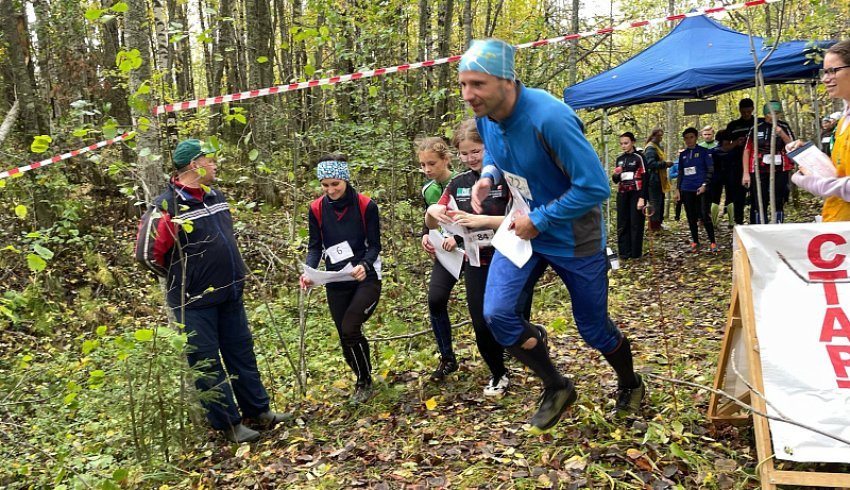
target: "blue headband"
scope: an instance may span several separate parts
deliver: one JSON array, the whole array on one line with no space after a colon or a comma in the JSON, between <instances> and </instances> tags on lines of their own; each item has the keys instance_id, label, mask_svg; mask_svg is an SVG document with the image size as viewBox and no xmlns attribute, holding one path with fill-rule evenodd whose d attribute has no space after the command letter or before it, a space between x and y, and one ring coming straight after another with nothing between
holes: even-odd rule
<instances>
[{"instance_id":1,"label":"blue headband","mask_svg":"<svg viewBox=\"0 0 850 490\"><path fill-rule=\"evenodd\" d=\"M350 177L348 163L344 161L323 161L318 164L316 171L317 176L320 181L324 179L334 179L343 180L349 183Z\"/></svg>"},{"instance_id":2,"label":"blue headband","mask_svg":"<svg viewBox=\"0 0 850 490\"><path fill-rule=\"evenodd\" d=\"M469 48L462 57L459 64L459 72L476 71L509 80L515 80L514 58L515 48L511 45L499 39L487 39L485 40L473 40Z\"/></svg>"}]
</instances>

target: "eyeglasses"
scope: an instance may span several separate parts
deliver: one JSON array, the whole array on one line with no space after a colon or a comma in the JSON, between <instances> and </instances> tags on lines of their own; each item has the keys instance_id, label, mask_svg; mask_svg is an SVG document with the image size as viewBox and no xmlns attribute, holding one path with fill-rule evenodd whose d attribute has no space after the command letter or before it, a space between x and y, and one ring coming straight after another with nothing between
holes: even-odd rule
<instances>
[{"instance_id":1,"label":"eyeglasses","mask_svg":"<svg viewBox=\"0 0 850 490\"><path fill-rule=\"evenodd\" d=\"M850 65L846 65L840 66L820 70L820 77L821 79L834 77L839 71L846 68L850 68Z\"/></svg>"},{"instance_id":2,"label":"eyeglasses","mask_svg":"<svg viewBox=\"0 0 850 490\"><path fill-rule=\"evenodd\" d=\"M474 149L476 150L471 150L467 152L463 152L458 154L460 161L465 161L472 157L477 159L481 157L483 153L484 149Z\"/></svg>"}]
</instances>

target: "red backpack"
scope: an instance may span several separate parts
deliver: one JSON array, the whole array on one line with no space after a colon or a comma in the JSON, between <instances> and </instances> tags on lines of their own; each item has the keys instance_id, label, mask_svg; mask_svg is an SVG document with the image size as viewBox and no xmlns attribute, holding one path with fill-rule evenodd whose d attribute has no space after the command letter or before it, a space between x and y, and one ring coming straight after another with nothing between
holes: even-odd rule
<instances>
[{"instance_id":1,"label":"red backpack","mask_svg":"<svg viewBox=\"0 0 850 490\"><path fill-rule=\"evenodd\" d=\"M322 233L322 203L325 196L323 195L313 201L310 205L310 209L313 215L317 220L319 226L320 236ZM366 222L365 215L366 209L371 199L364 194L358 193L358 203L364 234L366 234Z\"/></svg>"}]
</instances>

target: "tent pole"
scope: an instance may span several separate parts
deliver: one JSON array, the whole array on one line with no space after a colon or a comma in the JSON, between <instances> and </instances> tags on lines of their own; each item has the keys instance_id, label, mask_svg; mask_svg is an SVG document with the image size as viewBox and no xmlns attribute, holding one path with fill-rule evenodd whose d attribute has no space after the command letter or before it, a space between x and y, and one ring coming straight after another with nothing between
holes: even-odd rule
<instances>
[{"instance_id":1,"label":"tent pole","mask_svg":"<svg viewBox=\"0 0 850 490\"><path fill-rule=\"evenodd\" d=\"M815 134L816 135L815 140L819 149L820 149L822 142L822 137L821 118L820 111L819 102L816 89L817 83L813 81L810 85L810 95L814 112L814 116Z\"/></svg>"},{"instance_id":2,"label":"tent pole","mask_svg":"<svg viewBox=\"0 0 850 490\"><path fill-rule=\"evenodd\" d=\"M609 123L608 114L608 109L603 107L602 128L603 163L606 175L611 175L608 142ZM611 225L611 199L610 197L606 203L606 223L609 228ZM608 233L609 237L610 233Z\"/></svg>"}]
</instances>

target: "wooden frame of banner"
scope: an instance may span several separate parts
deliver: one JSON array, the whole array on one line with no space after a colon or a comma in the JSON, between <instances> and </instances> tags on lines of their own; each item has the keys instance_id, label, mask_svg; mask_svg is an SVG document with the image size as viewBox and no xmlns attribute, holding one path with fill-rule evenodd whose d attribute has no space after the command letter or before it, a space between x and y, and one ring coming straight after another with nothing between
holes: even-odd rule
<instances>
[{"instance_id":1,"label":"wooden frame of banner","mask_svg":"<svg viewBox=\"0 0 850 490\"><path fill-rule=\"evenodd\" d=\"M756 333L749 260L745 249L741 245L734 253L735 280L733 284L731 302L714 384L715 390L723 390L726 371L730 364L736 334L744 335L745 352L740 354L746 355L751 378L747 380L753 388L760 393L765 392L758 340ZM758 474L763 490L777 490L777 485L815 486L829 488L850 488L850 474L809 471L793 471L777 470L774 464L774 455L767 418L752 413L758 461ZM733 402L721 401L717 394L712 393L709 401L708 418L715 423L746 424L750 416ZM749 392L740 399L749 404L756 410L762 413L767 413L766 401L760 396Z\"/></svg>"}]
</instances>

